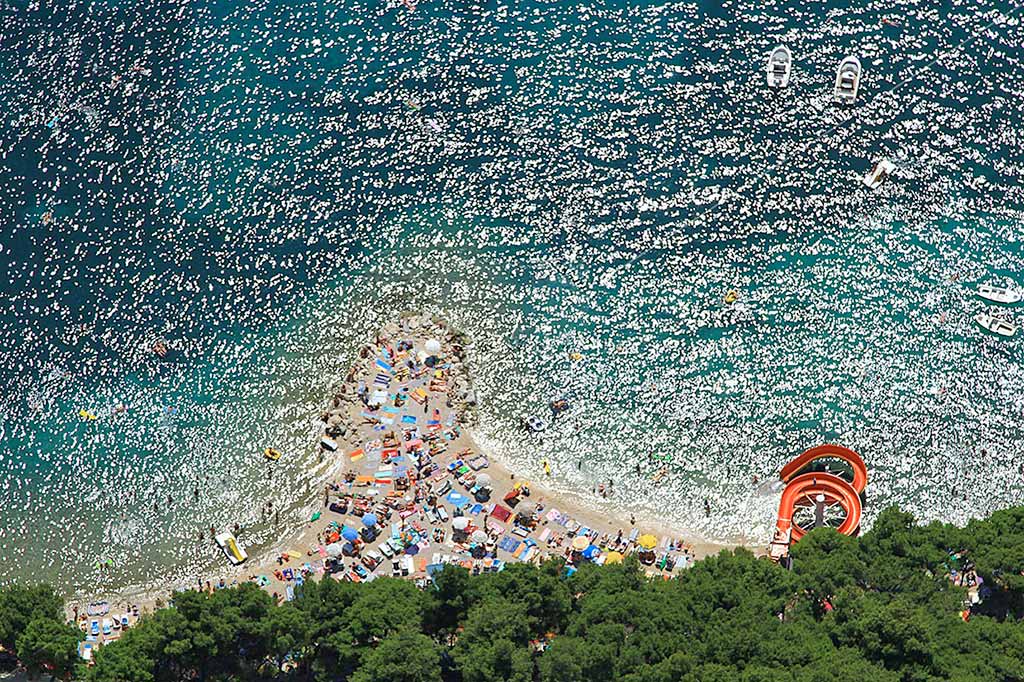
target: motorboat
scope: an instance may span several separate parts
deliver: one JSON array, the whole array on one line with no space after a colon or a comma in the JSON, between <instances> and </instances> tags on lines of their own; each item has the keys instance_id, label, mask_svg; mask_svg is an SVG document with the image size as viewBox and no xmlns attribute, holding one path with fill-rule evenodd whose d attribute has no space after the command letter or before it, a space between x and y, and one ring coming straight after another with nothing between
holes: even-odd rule
<instances>
[{"instance_id":1,"label":"motorboat","mask_svg":"<svg viewBox=\"0 0 1024 682\"><path fill-rule=\"evenodd\" d=\"M238 544L237 540L234 535L228 532L224 532L215 536L215 540L217 544L223 551L230 562L234 565L239 565L245 561L248 557L247 553Z\"/></svg>"},{"instance_id":2,"label":"motorboat","mask_svg":"<svg viewBox=\"0 0 1024 682\"><path fill-rule=\"evenodd\" d=\"M867 175L863 179L864 184L871 189L877 189L887 177L889 177L895 169L895 165L888 160L883 158L879 161Z\"/></svg>"},{"instance_id":3,"label":"motorboat","mask_svg":"<svg viewBox=\"0 0 1024 682\"><path fill-rule=\"evenodd\" d=\"M996 287L989 285L980 285L977 290L977 295L986 300L998 303L1007 304L1013 304L1022 301L1022 294L1021 290Z\"/></svg>"},{"instance_id":4,"label":"motorboat","mask_svg":"<svg viewBox=\"0 0 1024 682\"><path fill-rule=\"evenodd\" d=\"M787 87L791 76L792 60L790 49L783 45L778 45L771 53L768 60L766 70L767 83L770 88L783 88Z\"/></svg>"},{"instance_id":5,"label":"motorboat","mask_svg":"<svg viewBox=\"0 0 1024 682\"><path fill-rule=\"evenodd\" d=\"M546 430L547 426L546 422L536 415L532 415L526 419L526 426L529 431L536 433Z\"/></svg>"},{"instance_id":6,"label":"motorboat","mask_svg":"<svg viewBox=\"0 0 1024 682\"><path fill-rule=\"evenodd\" d=\"M980 313L973 318L977 324L988 331L992 332L1005 337L1012 337L1016 331L1016 326L1009 322L998 318L986 313Z\"/></svg>"},{"instance_id":7,"label":"motorboat","mask_svg":"<svg viewBox=\"0 0 1024 682\"><path fill-rule=\"evenodd\" d=\"M854 102L858 93L862 70L859 58L852 56L847 56L841 61L837 70L834 92L834 99L839 102Z\"/></svg>"}]
</instances>

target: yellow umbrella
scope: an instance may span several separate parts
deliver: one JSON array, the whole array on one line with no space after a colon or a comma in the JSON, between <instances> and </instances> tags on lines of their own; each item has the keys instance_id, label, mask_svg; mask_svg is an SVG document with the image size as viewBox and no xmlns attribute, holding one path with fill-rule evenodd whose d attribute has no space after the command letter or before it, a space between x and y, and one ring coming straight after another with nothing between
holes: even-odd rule
<instances>
[{"instance_id":1,"label":"yellow umbrella","mask_svg":"<svg viewBox=\"0 0 1024 682\"><path fill-rule=\"evenodd\" d=\"M616 551L610 551L606 556L605 564L619 564L623 562L624 558L623 554Z\"/></svg>"},{"instance_id":2,"label":"yellow umbrella","mask_svg":"<svg viewBox=\"0 0 1024 682\"><path fill-rule=\"evenodd\" d=\"M584 536L578 536L574 538L572 544L572 548L575 550L580 551L584 550L588 547L590 543L588 538Z\"/></svg>"},{"instance_id":3,"label":"yellow umbrella","mask_svg":"<svg viewBox=\"0 0 1024 682\"><path fill-rule=\"evenodd\" d=\"M650 534L646 534L639 537L638 542L639 546L646 550L651 550L657 545L657 541L656 537Z\"/></svg>"}]
</instances>

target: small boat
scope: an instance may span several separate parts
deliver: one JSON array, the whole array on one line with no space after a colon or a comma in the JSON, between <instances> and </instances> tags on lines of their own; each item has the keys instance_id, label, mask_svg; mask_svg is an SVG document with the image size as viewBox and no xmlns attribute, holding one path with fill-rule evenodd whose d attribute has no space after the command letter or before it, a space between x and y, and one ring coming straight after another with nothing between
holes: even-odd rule
<instances>
[{"instance_id":1,"label":"small boat","mask_svg":"<svg viewBox=\"0 0 1024 682\"><path fill-rule=\"evenodd\" d=\"M215 536L215 540L217 544L224 552L230 562L234 565L239 565L245 561L248 557L247 553L238 544L234 535L228 532L224 532Z\"/></svg>"},{"instance_id":2,"label":"small boat","mask_svg":"<svg viewBox=\"0 0 1024 682\"><path fill-rule=\"evenodd\" d=\"M790 51L785 45L778 45L771 53L768 60L766 70L767 83L770 88L782 88L787 87L790 79L792 63L792 59Z\"/></svg>"},{"instance_id":3,"label":"small boat","mask_svg":"<svg viewBox=\"0 0 1024 682\"><path fill-rule=\"evenodd\" d=\"M973 318L977 324L988 331L998 334L1005 337L1012 337L1016 331L1016 326L1009 322L995 317L987 313L980 313Z\"/></svg>"},{"instance_id":4,"label":"small boat","mask_svg":"<svg viewBox=\"0 0 1024 682\"><path fill-rule=\"evenodd\" d=\"M271 461L277 461L281 458L282 454L281 452L273 448L265 448L264 454L265 458Z\"/></svg>"},{"instance_id":5,"label":"small boat","mask_svg":"<svg viewBox=\"0 0 1024 682\"><path fill-rule=\"evenodd\" d=\"M834 99L839 102L854 102L857 97L862 70L859 59L853 56L848 56L841 61L837 71L834 92Z\"/></svg>"},{"instance_id":6,"label":"small boat","mask_svg":"<svg viewBox=\"0 0 1024 682\"><path fill-rule=\"evenodd\" d=\"M977 295L987 300L998 303L1007 304L1013 304L1022 301L1022 294L1020 290L997 287L989 285L980 285L977 290Z\"/></svg>"},{"instance_id":7,"label":"small boat","mask_svg":"<svg viewBox=\"0 0 1024 682\"><path fill-rule=\"evenodd\" d=\"M327 450L332 452L337 451L338 447L338 443L334 439L326 435L321 437L320 443L321 447Z\"/></svg>"},{"instance_id":8,"label":"small boat","mask_svg":"<svg viewBox=\"0 0 1024 682\"><path fill-rule=\"evenodd\" d=\"M546 421L537 416L534 415L527 418L526 425L528 430L535 433L544 431L547 427Z\"/></svg>"},{"instance_id":9,"label":"small boat","mask_svg":"<svg viewBox=\"0 0 1024 682\"><path fill-rule=\"evenodd\" d=\"M895 168L894 164L886 159L881 159L863 179L864 184L872 189L877 189L887 177L891 175Z\"/></svg>"}]
</instances>

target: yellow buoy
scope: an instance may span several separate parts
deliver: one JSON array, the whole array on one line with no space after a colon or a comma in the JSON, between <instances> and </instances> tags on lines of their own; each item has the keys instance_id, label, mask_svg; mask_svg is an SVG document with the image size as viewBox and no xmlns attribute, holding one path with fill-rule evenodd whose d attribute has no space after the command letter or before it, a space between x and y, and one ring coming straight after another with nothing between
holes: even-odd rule
<instances>
[{"instance_id":1,"label":"yellow buoy","mask_svg":"<svg viewBox=\"0 0 1024 682\"><path fill-rule=\"evenodd\" d=\"M578 352L573 352L570 354L570 358L574 361L578 361L582 359L582 354Z\"/></svg>"},{"instance_id":2,"label":"yellow buoy","mask_svg":"<svg viewBox=\"0 0 1024 682\"><path fill-rule=\"evenodd\" d=\"M726 295L724 300L726 304L731 304L735 302L738 298L738 293L734 290L730 290Z\"/></svg>"},{"instance_id":3,"label":"yellow buoy","mask_svg":"<svg viewBox=\"0 0 1024 682\"><path fill-rule=\"evenodd\" d=\"M92 421L98 418L96 414L90 411L83 408L84 409L80 409L78 413L80 417L88 421Z\"/></svg>"},{"instance_id":4,"label":"yellow buoy","mask_svg":"<svg viewBox=\"0 0 1024 682\"><path fill-rule=\"evenodd\" d=\"M278 461L282 456L281 452L273 448L267 448L264 452L264 456L269 460L274 461Z\"/></svg>"}]
</instances>

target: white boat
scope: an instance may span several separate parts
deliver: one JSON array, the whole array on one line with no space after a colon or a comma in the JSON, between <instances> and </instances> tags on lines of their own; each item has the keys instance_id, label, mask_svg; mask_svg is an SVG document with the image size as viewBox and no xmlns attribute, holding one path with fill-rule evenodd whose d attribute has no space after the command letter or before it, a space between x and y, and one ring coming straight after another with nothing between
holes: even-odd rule
<instances>
[{"instance_id":1,"label":"white boat","mask_svg":"<svg viewBox=\"0 0 1024 682\"><path fill-rule=\"evenodd\" d=\"M997 287L989 285L980 285L977 290L977 295L987 300L998 303L1007 304L1019 303L1022 299L1022 294L1020 290Z\"/></svg>"},{"instance_id":2,"label":"white boat","mask_svg":"<svg viewBox=\"0 0 1024 682\"><path fill-rule=\"evenodd\" d=\"M837 70L834 92L835 101L852 103L856 99L858 92L862 69L858 58L851 56L847 56L841 61Z\"/></svg>"},{"instance_id":3,"label":"white boat","mask_svg":"<svg viewBox=\"0 0 1024 682\"><path fill-rule=\"evenodd\" d=\"M865 185L872 189L877 189L888 176L890 176L896 167L888 159L881 159L863 179Z\"/></svg>"},{"instance_id":4,"label":"white boat","mask_svg":"<svg viewBox=\"0 0 1024 682\"><path fill-rule=\"evenodd\" d=\"M766 70L767 83L769 87L776 88L783 88L787 86L789 82L791 73L792 61L791 53L787 47L783 45L778 45L771 53L768 60Z\"/></svg>"},{"instance_id":5,"label":"white boat","mask_svg":"<svg viewBox=\"0 0 1024 682\"><path fill-rule=\"evenodd\" d=\"M230 532L225 532L215 536L215 540L217 544L224 552L230 562L234 565L238 565L244 562L248 557L247 553L239 546L235 537Z\"/></svg>"},{"instance_id":6,"label":"white boat","mask_svg":"<svg viewBox=\"0 0 1024 682\"><path fill-rule=\"evenodd\" d=\"M529 431L536 433L544 431L547 427L546 422L538 416L532 415L526 419L526 425Z\"/></svg>"},{"instance_id":7,"label":"white boat","mask_svg":"<svg viewBox=\"0 0 1024 682\"><path fill-rule=\"evenodd\" d=\"M980 313L973 318L977 324L988 331L998 334L1005 337L1012 337L1016 331L1016 326L1009 322L995 317L987 313Z\"/></svg>"}]
</instances>

